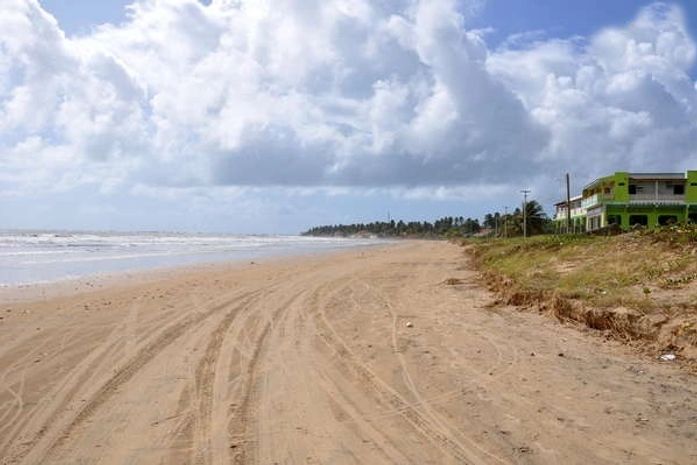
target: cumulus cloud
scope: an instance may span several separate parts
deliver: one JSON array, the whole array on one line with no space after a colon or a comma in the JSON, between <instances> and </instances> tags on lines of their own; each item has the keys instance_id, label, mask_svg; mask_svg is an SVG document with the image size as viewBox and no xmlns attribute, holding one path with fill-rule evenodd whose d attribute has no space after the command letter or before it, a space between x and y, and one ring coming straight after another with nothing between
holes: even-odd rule
<instances>
[{"instance_id":1,"label":"cumulus cloud","mask_svg":"<svg viewBox=\"0 0 697 465\"><path fill-rule=\"evenodd\" d=\"M694 83L689 74L695 59L695 44L687 31L682 12L678 7L657 3L641 10L635 19L625 27L602 30L590 39L550 40L531 43L518 48L497 50L487 62L487 69L525 102L525 107L537 122L549 129L549 143L537 158L554 168L567 169L589 176L616 169L644 171L694 168L697 164L695 145L697 138L696 114L697 96Z\"/></svg>"},{"instance_id":2,"label":"cumulus cloud","mask_svg":"<svg viewBox=\"0 0 697 465\"><path fill-rule=\"evenodd\" d=\"M490 51L481 32L467 29L467 6L455 0L322 0L213 0L207 5L195 0L141 0L133 3L123 24L101 26L86 35L68 37L36 0L5 0L0 22L0 181L7 189L65 189L82 184L97 184L106 190L127 186L168 189L186 189L210 186L362 187L412 188L419 196L426 192L456 192L457 186L501 185L522 178L532 179L543 170L584 170L597 174L609 169L678 169L695 162L697 90L688 73L695 60L695 48L679 8L658 3L644 9L625 27L601 31L592 38L535 40L538 34L506 42L502 48Z\"/></svg>"}]
</instances>

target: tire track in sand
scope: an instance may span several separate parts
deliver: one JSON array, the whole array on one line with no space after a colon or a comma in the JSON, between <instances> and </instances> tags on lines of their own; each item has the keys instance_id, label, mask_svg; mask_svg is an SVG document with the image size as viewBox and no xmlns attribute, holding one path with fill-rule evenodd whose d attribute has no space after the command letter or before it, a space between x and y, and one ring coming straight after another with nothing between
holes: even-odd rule
<instances>
[{"instance_id":1,"label":"tire track in sand","mask_svg":"<svg viewBox=\"0 0 697 465\"><path fill-rule=\"evenodd\" d=\"M211 425L215 392L215 385L214 380L219 358L226 334L241 312L249 308L254 296L246 302L228 313L217 326L211 335L203 357L196 368L194 386L195 395L198 400L196 411L194 446L195 454L194 463L198 465L213 463L220 453L212 443Z\"/></svg>"},{"instance_id":2,"label":"tire track in sand","mask_svg":"<svg viewBox=\"0 0 697 465\"><path fill-rule=\"evenodd\" d=\"M62 428L50 434L43 435L31 449L27 449L12 457L10 462L33 463L42 463L47 457L56 453L70 438L71 433L95 414L98 409L114 396L119 388L130 380L149 362L161 352L186 333L189 329L237 301L247 299L259 291L252 291L242 294L213 307L207 311L188 316L164 329L141 349L101 385L74 414L71 420ZM42 434L46 432L46 428L42 428Z\"/></svg>"},{"instance_id":3,"label":"tire track in sand","mask_svg":"<svg viewBox=\"0 0 697 465\"><path fill-rule=\"evenodd\" d=\"M241 390L239 404L234 405L229 416L230 420L228 428L230 437L234 442L230 445L232 452L232 463L236 465L254 465L257 461L256 449L257 445L256 435L254 431L256 426L255 413L255 404L259 401L260 389L259 369L263 364L263 356L267 348L266 342L277 321L282 315L306 291L301 291L296 293L277 308L267 320L255 342L242 379L239 385ZM257 316L263 319L263 314Z\"/></svg>"},{"instance_id":4,"label":"tire track in sand","mask_svg":"<svg viewBox=\"0 0 697 465\"><path fill-rule=\"evenodd\" d=\"M377 290L376 288L364 283L378 300L382 301L392 319L391 336L391 342L394 354L398 361L402 372L402 377L409 391L428 417L430 417L432 424L437 425L440 431L449 437L452 442L457 444L462 450L479 452L490 460L485 461L481 461L476 455L469 459L475 463L489 464L491 459L497 463L507 465L511 463L505 458L490 452L480 446L472 440L453 431L458 431L450 423L432 407L429 401L422 396L415 383L409 369L405 358L399 347L399 336L398 325L399 317L392 304L383 293ZM501 360L501 353L498 351L498 359ZM464 440L468 444L463 444Z\"/></svg>"},{"instance_id":5,"label":"tire track in sand","mask_svg":"<svg viewBox=\"0 0 697 465\"><path fill-rule=\"evenodd\" d=\"M412 426L414 430L427 439L443 453L464 464L474 464L472 451L463 446L429 418L424 415L392 387L372 372L370 368L359 359L339 335L328 319L321 304L316 302L316 323L319 330L318 335L323 342L331 348L349 370L353 371L360 381L376 395L397 412ZM333 294L340 293L340 289Z\"/></svg>"},{"instance_id":6,"label":"tire track in sand","mask_svg":"<svg viewBox=\"0 0 697 465\"><path fill-rule=\"evenodd\" d=\"M81 386L85 384L93 372L99 369L105 358L118 348L120 340L119 334L127 327L125 320L113 328L104 341L88 353L52 390L46 397L47 402L40 402L28 413L23 421L15 423L10 431L5 435L5 439L0 442L0 451L3 455L1 463L14 463L18 461L45 436L48 434L52 425L59 422L60 412L76 395ZM27 369L26 365L23 369L23 375ZM138 301L132 306L139 306Z\"/></svg>"}]
</instances>

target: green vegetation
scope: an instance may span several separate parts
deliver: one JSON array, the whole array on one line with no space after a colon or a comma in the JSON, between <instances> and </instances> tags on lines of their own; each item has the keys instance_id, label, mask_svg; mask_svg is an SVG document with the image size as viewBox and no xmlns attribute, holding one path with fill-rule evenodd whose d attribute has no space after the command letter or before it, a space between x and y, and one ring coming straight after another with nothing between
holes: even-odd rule
<instances>
[{"instance_id":1,"label":"green vegetation","mask_svg":"<svg viewBox=\"0 0 697 465\"><path fill-rule=\"evenodd\" d=\"M535 308L565 321L575 321L588 327L600 330L621 341L635 343L637 347L654 355L671 351L697 370L697 226L673 226L654 230L638 231L617 236L568 235L559 236L547 235L530 238L464 240L464 244L473 255L489 286L509 304Z\"/></svg>"},{"instance_id":2,"label":"green vegetation","mask_svg":"<svg viewBox=\"0 0 697 465\"><path fill-rule=\"evenodd\" d=\"M517 208L510 214L498 212L490 213L485 215L482 225L486 228L493 230L495 235L499 237L512 237L523 236L523 225L524 217L521 208ZM526 205L526 211L527 233L530 236L542 234L553 231L553 223L544 212L543 208L536 200L531 200Z\"/></svg>"},{"instance_id":3,"label":"green vegetation","mask_svg":"<svg viewBox=\"0 0 697 465\"><path fill-rule=\"evenodd\" d=\"M308 236L318 236L343 237L372 235L380 237L439 238L469 237L487 231L491 235L514 237L523 235L523 218L522 209L518 208L510 214L490 213L485 216L482 224L476 219L450 216L441 218L432 223L425 221L413 221L409 222L397 221L331 225L313 227L302 234ZM527 217L527 233L531 236L545 233L552 230L552 224L537 201L533 200L527 203L526 211Z\"/></svg>"},{"instance_id":4,"label":"green vegetation","mask_svg":"<svg viewBox=\"0 0 697 465\"><path fill-rule=\"evenodd\" d=\"M555 295L565 298L582 300L598 307L624 306L642 311L668 305L690 305L695 303L694 289L685 289L697 276L697 228L673 227L650 231L643 231L612 237L605 237L584 235L540 236L527 239L517 238L505 240L497 239L470 241L476 258L482 268L512 281L516 287L524 291ZM666 289L685 291L667 294Z\"/></svg>"},{"instance_id":5,"label":"green vegetation","mask_svg":"<svg viewBox=\"0 0 697 465\"><path fill-rule=\"evenodd\" d=\"M480 231L481 227L477 219L458 217L444 217L432 223L428 222L411 222L397 221L364 223L345 225L330 225L314 227L303 233L303 235L314 236L339 236L344 237L349 236L372 235L380 237L418 237L427 238L450 237L460 237L472 235Z\"/></svg>"}]
</instances>

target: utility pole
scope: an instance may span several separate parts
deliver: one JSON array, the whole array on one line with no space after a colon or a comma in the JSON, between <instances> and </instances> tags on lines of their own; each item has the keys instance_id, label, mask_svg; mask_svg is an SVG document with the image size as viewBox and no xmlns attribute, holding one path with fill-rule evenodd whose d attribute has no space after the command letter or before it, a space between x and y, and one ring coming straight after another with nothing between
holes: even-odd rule
<instances>
[{"instance_id":1,"label":"utility pole","mask_svg":"<svg viewBox=\"0 0 697 465\"><path fill-rule=\"evenodd\" d=\"M504 238L507 238L507 228L508 218L508 214L507 212L508 208L506 205L504 208L504 215L503 219L504 223L503 222L504 230Z\"/></svg>"},{"instance_id":2,"label":"utility pole","mask_svg":"<svg viewBox=\"0 0 697 465\"><path fill-rule=\"evenodd\" d=\"M571 228L571 215L570 186L570 178L569 173L566 173L566 183L567 203L566 207L567 212L566 231L567 234L570 234Z\"/></svg>"},{"instance_id":3,"label":"utility pole","mask_svg":"<svg viewBox=\"0 0 697 465\"><path fill-rule=\"evenodd\" d=\"M523 227L524 239L526 239L527 235L527 196L531 191L528 189L524 189L519 192L523 193L524 197L523 208Z\"/></svg>"}]
</instances>

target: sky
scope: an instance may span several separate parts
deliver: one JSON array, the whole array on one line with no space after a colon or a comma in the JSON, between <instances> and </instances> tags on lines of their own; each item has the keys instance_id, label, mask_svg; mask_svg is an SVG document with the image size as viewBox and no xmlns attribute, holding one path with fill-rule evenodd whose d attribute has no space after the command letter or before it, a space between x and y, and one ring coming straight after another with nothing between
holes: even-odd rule
<instances>
[{"instance_id":1,"label":"sky","mask_svg":"<svg viewBox=\"0 0 697 465\"><path fill-rule=\"evenodd\" d=\"M195 0L1 0L0 5L0 229L154 230L243 233L296 233L315 225L386 219L432 220L445 215L474 217L519 206L524 187L551 212L551 205L564 195L563 173L570 172L574 192L593 179L617 171L682 171L697 167L696 2L563 0Z\"/></svg>"}]
</instances>

